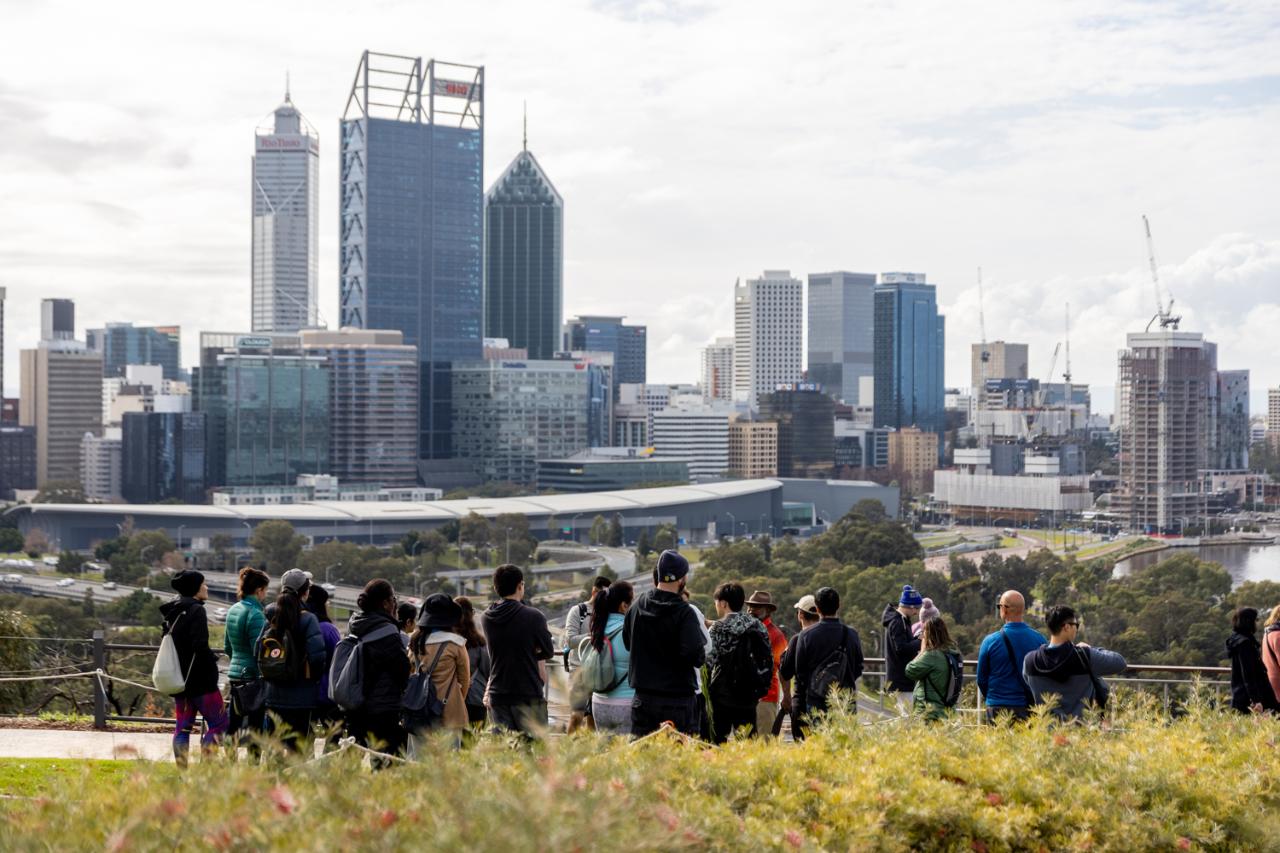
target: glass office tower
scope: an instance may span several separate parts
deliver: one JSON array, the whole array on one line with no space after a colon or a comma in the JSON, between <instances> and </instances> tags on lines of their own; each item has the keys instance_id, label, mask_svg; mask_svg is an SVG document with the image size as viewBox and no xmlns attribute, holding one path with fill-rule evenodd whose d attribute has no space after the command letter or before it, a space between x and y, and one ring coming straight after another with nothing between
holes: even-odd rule
<instances>
[{"instance_id":1,"label":"glass office tower","mask_svg":"<svg viewBox=\"0 0 1280 853\"><path fill-rule=\"evenodd\" d=\"M860 389L862 380L873 377L873 294L876 283L875 275L847 272L809 274L807 315L808 333L808 379L824 386L827 393L849 405L872 405L872 399L861 400Z\"/></svg>"},{"instance_id":2,"label":"glass office tower","mask_svg":"<svg viewBox=\"0 0 1280 853\"><path fill-rule=\"evenodd\" d=\"M609 352L614 354L614 370L613 379L615 400L620 384L644 384L646 380L647 338L647 327L640 325L625 325L621 316L582 315L571 319L564 324L563 349L569 351Z\"/></svg>"},{"instance_id":3,"label":"glass office tower","mask_svg":"<svg viewBox=\"0 0 1280 853\"><path fill-rule=\"evenodd\" d=\"M124 414L122 423L122 493L125 501L132 503L158 503L168 499L190 504L206 503L206 424L204 412L129 412Z\"/></svg>"},{"instance_id":4,"label":"glass office tower","mask_svg":"<svg viewBox=\"0 0 1280 853\"><path fill-rule=\"evenodd\" d=\"M451 458L451 362L482 357L483 295L482 290L483 220L483 68L364 52L341 124L340 206L340 297L342 326L402 331L404 344L417 347L420 368L418 458Z\"/></svg>"},{"instance_id":5,"label":"glass office tower","mask_svg":"<svg viewBox=\"0 0 1280 853\"><path fill-rule=\"evenodd\" d=\"M179 326L153 327L135 327L131 322L118 323L107 323L105 328L88 329L86 333L89 350L101 354L103 358L103 378L124 377L127 365L158 365L163 367L163 379L176 380L181 379L180 356L180 330Z\"/></svg>"},{"instance_id":6,"label":"glass office tower","mask_svg":"<svg viewBox=\"0 0 1280 853\"><path fill-rule=\"evenodd\" d=\"M925 274L909 273L882 273L874 293L874 426L898 429L913 426L938 434L941 454L945 427L944 402L944 365L945 319L937 310L936 286L925 283Z\"/></svg>"}]
</instances>

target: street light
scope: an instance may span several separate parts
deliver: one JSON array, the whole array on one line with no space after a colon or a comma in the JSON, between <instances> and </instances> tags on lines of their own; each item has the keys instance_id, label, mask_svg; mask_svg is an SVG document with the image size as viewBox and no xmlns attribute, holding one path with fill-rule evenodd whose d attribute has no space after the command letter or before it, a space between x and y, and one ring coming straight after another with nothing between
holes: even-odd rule
<instances>
[{"instance_id":1,"label":"street light","mask_svg":"<svg viewBox=\"0 0 1280 853\"><path fill-rule=\"evenodd\" d=\"M725 514L729 516L731 520L730 536L733 537L735 534L737 523L736 518L732 512L726 510Z\"/></svg>"},{"instance_id":2,"label":"street light","mask_svg":"<svg viewBox=\"0 0 1280 853\"><path fill-rule=\"evenodd\" d=\"M576 519L580 517L583 513L574 514L571 519L571 530L570 532L572 541L577 542L576 527Z\"/></svg>"},{"instance_id":3,"label":"street light","mask_svg":"<svg viewBox=\"0 0 1280 853\"><path fill-rule=\"evenodd\" d=\"M177 550L182 551L182 533L185 527L184 523L178 526L178 533L176 547L177 545Z\"/></svg>"},{"instance_id":4,"label":"street light","mask_svg":"<svg viewBox=\"0 0 1280 853\"><path fill-rule=\"evenodd\" d=\"M325 575L325 580L326 586L330 581L330 577L329 573L332 568L340 567L343 563L339 560L338 562L325 567L324 571Z\"/></svg>"}]
</instances>

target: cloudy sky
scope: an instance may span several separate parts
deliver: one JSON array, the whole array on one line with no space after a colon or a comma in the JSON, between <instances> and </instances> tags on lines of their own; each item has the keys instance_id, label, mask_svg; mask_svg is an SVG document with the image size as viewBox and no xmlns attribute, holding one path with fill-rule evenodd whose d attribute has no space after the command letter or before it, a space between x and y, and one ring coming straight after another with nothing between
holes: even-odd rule
<instances>
[{"instance_id":1,"label":"cloudy sky","mask_svg":"<svg viewBox=\"0 0 1280 853\"><path fill-rule=\"evenodd\" d=\"M17 390L17 351L38 338L38 300L52 295L76 299L80 329L111 320L182 325L188 364L200 330L249 328L250 162L254 129L281 100L287 68L295 102L321 133L321 313L337 317L337 126L361 52L367 49L486 65L486 184L496 177L520 146L521 103L528 101L530 145L566 199L565 313L617 312L649 325L649 380L692 381L701 344L730 330L733 280L769 269L927 272L948 317L948 382L968 384L968 344L978 339L976 267L985 270L987 337L1030 342L1033 375L1043 375L1071 301L1073 373L1099 387L1097 407L1109 411L1117 348L1155 312L1140 216L1152 217L1160 272L1185 323L1219 341L1221 366L1251 368L1255 411L1265 406L1265 387L1280 385L1275 343L1280 327L1280 3L988 2L758 2L754 0L411 3L227 2L194 6L0 0L7 45L0 67L0 284L8 287L5 387Z\"/></svg>"}]
</instances>

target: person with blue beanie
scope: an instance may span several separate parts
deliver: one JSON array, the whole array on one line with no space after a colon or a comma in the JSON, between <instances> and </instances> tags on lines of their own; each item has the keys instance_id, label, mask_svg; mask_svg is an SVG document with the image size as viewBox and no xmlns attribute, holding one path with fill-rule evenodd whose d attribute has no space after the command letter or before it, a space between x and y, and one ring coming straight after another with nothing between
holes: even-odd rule
<instances>
[{"instance_id":1,"label":"person with blue beanie","mask_svg":"<svg viewBox=\"0 0 1280 853\"><path fill-rule=\"evenodd\" d=\"M895 694L899 712L906 716L911 713L914 703L915 682L906 675L905 666L919 654L921 642L912 632L911 623L920 611L924 599L909 583L903 586L898 603L888 603L882 616L884 632L885 680L882 690Z\"/></svg>"}]
</instances>

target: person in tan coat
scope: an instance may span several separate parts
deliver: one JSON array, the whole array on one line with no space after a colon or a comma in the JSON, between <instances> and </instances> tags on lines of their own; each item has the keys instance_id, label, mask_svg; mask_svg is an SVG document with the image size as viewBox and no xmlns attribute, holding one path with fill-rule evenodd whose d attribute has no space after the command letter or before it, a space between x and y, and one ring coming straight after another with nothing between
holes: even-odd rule
<instances>
[{"instance_id":1,"label":"person in tan coat","mask_svg":"<svg viewBox=\"0 0 1280 853\"><path fill-rule=\"evenodd\" d=\"M430 670L437 697L444 703L443 716L429 725L427 729L414 732L411 738L410 755L415 754L422 747L422 739L442 730L450 732L454 746L460 746L462 734L468 727L468 716L465 700L471 677L466 641L458 629L463 614L461 607L447 595L438 593L426 597L417 620L417 628L410 641L409 653L412 672L424 672Z\"/></svg>"}]
</instances>

